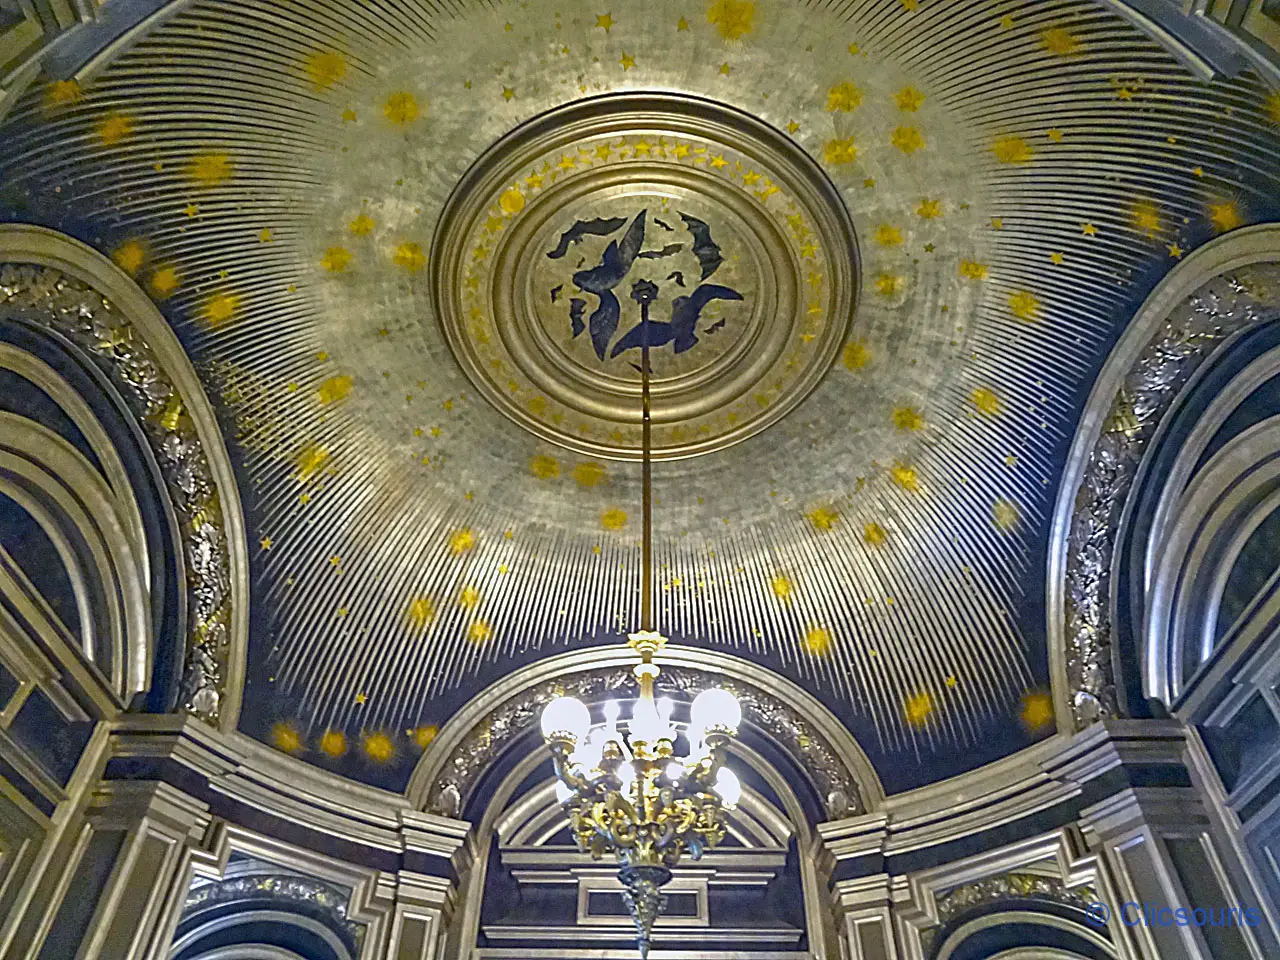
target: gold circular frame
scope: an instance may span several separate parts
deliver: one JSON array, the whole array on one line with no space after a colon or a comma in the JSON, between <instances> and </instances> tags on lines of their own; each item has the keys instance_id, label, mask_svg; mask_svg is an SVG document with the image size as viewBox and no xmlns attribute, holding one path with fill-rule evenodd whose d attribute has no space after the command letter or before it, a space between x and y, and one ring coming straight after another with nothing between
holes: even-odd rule
<instances>
[{"instance_id":1,"label":"gold circular frame","mask_svg":"<svg viewBox=\"0 0 1280 960\"><path fill-rule=\"evenodd\" d=\"M434 239L431 282L437 315L454 356L476 389L508 417L546 441L595 457L630 461L640 458L640 377L621 340L640 315L626 292L630 281L650 272L663 287L653 320L702 289L727 287L741 298L717 297L690 347L653 350L654 457L672 460L716 451L758 433L796 407L819 383L847 338L857 297L858 253L852 222L836 188L808 155L784 135L747 114L700 98L670 94L618 94L584 100L545 114L508 134L475 162L449 197ZM605 301L579 287L577 270L611 243L639 220L650 241L679 241L639 254L616 285L616 329L594 347L583 316ZM694 234L700 222L714 232L714 254L690 259L705 240ZM581 231L583 223L602 224L599 235Z\"/></svg>"}]
</instances>

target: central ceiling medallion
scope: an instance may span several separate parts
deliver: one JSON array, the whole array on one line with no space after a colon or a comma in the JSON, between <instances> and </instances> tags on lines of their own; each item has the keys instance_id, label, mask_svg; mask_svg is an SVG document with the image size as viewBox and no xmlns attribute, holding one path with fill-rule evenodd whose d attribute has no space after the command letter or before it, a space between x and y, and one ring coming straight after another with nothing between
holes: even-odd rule
<instances>
[{"instance_id":1,"label":"central ceiling medallion","mask_svg":"<svg viewBox=\"0 0 1280 960\"><path fill-rule=\"evenodd\" d=\"M437 311L452 352L477 389L515 421L544 439L593 457L640 459L640 346L645 327L651 348L653 456L666 459L694 456L727 446L757 433L792 409L816 386L845 342L856 299L857 249L851 222L835 188L809 157L783 134L744 113L708 101L676 95L630 94L590 99L544 114L501 139L472 166L450 198L435 240L433 284ZM657 286L645 320L628 290L642 279Z\"/></svg>"}]
</instances>

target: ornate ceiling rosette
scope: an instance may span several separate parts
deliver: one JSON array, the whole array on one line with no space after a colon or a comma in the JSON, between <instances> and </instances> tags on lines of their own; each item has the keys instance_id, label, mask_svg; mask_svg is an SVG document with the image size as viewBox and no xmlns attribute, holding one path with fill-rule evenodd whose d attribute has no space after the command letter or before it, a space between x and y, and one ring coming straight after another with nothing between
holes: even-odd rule
<instances>
[{"instance_id":1,"label":"ornate ceiling rosette","mask_svg":"<svg viewBox=\"0 0 1280 960\"><path fill-rule=\"evenodd\" d=\"M975 766L1053 732L1043 598L1048 513L1087 384L1136 306L1174 261L1213 236L1274 214L1277 102L1255 76L1209 79L1098 0L862 0L838 8L779 0L656 1L630 11L533 0L526 5L192 0L137 30L89 69L35 86L9 114L0 146L4 217L55 225L109 252L159 303L222 406L253 534L254 624L242 729L321 765L386 786L403 786L420 748L477 689L549 651L613 642L638 622L640 468L634 463L640 280L661 288L650 312L661 462L655 470L659 627L677 643L727 650L791 677L822 697L863 743L890 793Z\"/></svg>"}]
</instances>

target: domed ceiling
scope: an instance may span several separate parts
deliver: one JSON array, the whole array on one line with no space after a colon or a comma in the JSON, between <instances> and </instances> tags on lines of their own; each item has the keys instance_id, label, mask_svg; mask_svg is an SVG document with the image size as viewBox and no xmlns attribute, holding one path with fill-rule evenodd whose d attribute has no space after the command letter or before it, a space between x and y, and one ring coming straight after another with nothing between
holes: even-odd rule
<instances>
[{"instance_id":1,"label":"domed ceiling","mask_svg":"<svg viewBox=\"0 0 1280 960\"><path fill-rule=\"evenodd\" d=\"M242 730L345 775L399 789L434 731L485 684L535 657L618 640L639 625L639 337L653 337L658 626L678 643L721 648L788 675L819 695L852 729L892 793L983 764L1052 732L1044 619L1046 523L1067 443L1094 373L1134 307L1174 262L1216 234L1275 215L1278 104L1254 78L1203 82L1103 1L864 0L838 5L739 0L630 4L192 0L84 83L58 76L32 91L9 117L1 149L6 218L47 223L102 248L151 293L184 342L223 414L253 539L253 620Z\"/></svg>"}]
</instances>

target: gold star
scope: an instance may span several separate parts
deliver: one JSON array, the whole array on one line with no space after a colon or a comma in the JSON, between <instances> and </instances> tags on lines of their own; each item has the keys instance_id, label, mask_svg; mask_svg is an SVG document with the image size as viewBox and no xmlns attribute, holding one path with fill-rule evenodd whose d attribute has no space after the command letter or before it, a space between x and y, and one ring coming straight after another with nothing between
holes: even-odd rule
<instances>
[{"instance_id":1,"label":"gold star","mask_svg":"<svg viewBox=\"0 0 1280 960\"><path fill-rule=\"evenodd\" d=\"M1000 19L1000 26L1004 29L1011 29L1015 26L1015 22L1012 16L1007 14Z\"/></svg>"},{"instance_id":2,"label":"gold star","mask_svg":"<svg viewBox=\"0 0 1280 960\"><path fill-rule=\"evenodd\" d=\"M265 537L260 540L260 545L263 550L270 550L274 544L274 541L269 537Z\"/></svg>"},{"instance_id":3,"label":"gold star","mask_svg":"<svg viewBox=\"0 0 1280 960\"><path fill-rule=\"evenodd\" d=\"M714 169L720 169L727 166L728 162L720 154L711 159L710 164Z\"/></svg>"},{"instance_id":4,"label":"gold star","mask_svg":"<svg viewBox=\"0 0 1280 960\"><path fill-rule=\"evenodd\" d=\"M332 555L329 560L330 564L335 567L340 567L341 563L341 558L337 555Z\"/></svg>"},{"instance_id":5,"label":"gold star","mask_svg":"<svg viewBox=\"0 0 1280 960\"><path fill-rule=\"evenodd\" d=\"M614 22L614 21L610 13L607 13L602 15L597 15L596 20L596 27L604 29L609 33Z\"/></svg>"},{"instance_id":6,"label":"gold star","mask_svg":"<svg viewBox=\"0 0 1280 960\"><path fill-rule=\"evenodd\" d=\"M357 114L354 109L348 108L343 111L341 118L343 123L353 122L357 120Z\"/></svg>"},{"instance_id":7,"label":"gold star","mask_svg":"<svg viewBox=\"0 0 1280 960\"><path fill-rule=\"evenodd\" d=\"M1198 177L1204 177L1204 171L1202 167L1198 166L1192 169L1193 174Z\"/></svg>"},{"instance_id":8,"label":"gold star","mask_svg":"<svg viewBox=\"0 0 1280 960\"><path fill-rule=\"evenodd\" d=\"M509 101L514 98L515 94L514 88L504 86L502 90L502 95L505 100Z\"/></svg>"},{"instance_id":9,"label":"gold star","mask_svg":"<svg viewBox=\"0 0 1280 960\"><path fill-rule=\"evenodd\" d=\"M1168 246L1168 249L1170 256L1176 259L1180 259L1183 255L1184 251L1178 244L1175 243Z\"/></svg>"},{"instance_id":10,"label":"gold star","mask_svg":"<svg viewBox=\"0 0 1280 960\"><path fill-rule=\"evenodd\" d=\"M1064 135L1063 130L1055 128L1047 131L1047 136L1051 142L1059 143L1063 141Z\"/></svg>"},{"instance_id":11,"label":"gold star","mask_svg":"<svg viewBox=\"0 0 1280 960\"><path fill-rule=\"evenodd\" d=\"M1031 731L1037 731L1053 723L1054 717L1054 710L1051 696L1046 693L1034 692L1026 695L1022 702L1021 718L1024 725Z\"/></svg>"},{"instance_id":12,"label":"gold star","mask_svg":"<svg viewBox=\"0 0 1280 960\"><path fill-rule=\"evenodd\" d=\"M1059 252L1050 253L1050 260L1055 265L1062 265L1065 261L1065 256Z\"/></svg>"},{"instance_id":13,"label":"gold star","mask_svg":"<svg viewBox=\"0 0 1280 960\"><path fill-rule=\"evenodd\" d=\"M934 710L934 701L932 695L927 692L922 692L906 700L904 712L907 720L912 726L922 727Z\"/></svg>"},{"instance_id":14,"label":"gold star","mask_svg":"<svg viewBox=\"0 0 1280 960\"><path fill-rule=\"evenodd\" d=\"M1123 101L1128 101L1132 99L1134 94L1128 87L1121 87L1116 94L1117 98Z\"/></svg>"},{"instance_id":15,"label":"gold star","mask_svg":"<svg viewBox=\"0 0 1280 960\"><path fill-rule=\"evenodd\" d=\"M993 229L1000 230L1004 228L1004 221L1002 217L993 217L991 220L991 225Z\"/></svg>"},{"instance_id":16,"label":"gold star","mask_svg":"<svg viewBox=\"0 0 1280 960\"><path fill-rule=\"evenodd\" d=\"M676 145L672 152L673 157L676 159L681 159L687 157L690 152L689 144L681 143Z\"/></svg>"},{"instance_id":17,"label":"gold star","mask_svg":"<svg viewBox=\"0 0 1280 960\"><path fill-rule=\"evenodd\" d=\"M954 676L949 676L945 679L945 683L948 688L954 688L957 684L957 678Z\"/></svg>"},{"instance_id":18,"label":"gold star","mask_svg":"<svg viewBox=\"0 0 1280 960\"><path fill-rule=\"evenodd\" d=\"M511 32L513 29L513 25L509 22L504 23L504 32Z\"/></svg>"},{"instance_id":19,"label":"gold star","mask_svg":"<svg viewBox=\"0 0 1280 960\"><path fill-rule=\"evenodd\" d=\"M1083 235L1088 236L1094 236L1098 233L1096 226L1091 223L1087 222L1085 223L1081 223L1081 227Z\"/></svg>"},{"instance_id":20,"label":"gold star","mask_svg":"<svg viewBox=\"0 0 1280 960\"><path fill-rule=\"evenodd\" d=\"M184 209L184 212L187 217L192 218L196 216L199 212L199 208L197 204L193 203L189 203Z\"/></svg>"},{"instance_id":21,"label":"gold star","mask_svg":"<svg viewBox=\"0 0 1280 960\"><path fill-rule=\"evenodd\" d=\"M575 159L569 155L564 155L561 160L557 165L558 168L566 171L575 169L576 165Z\"/></svg>"},{"instance_id":22,"label":"gold star","mask_svg":"<svg viewBox=\"0 0 1280 960\"><path fill-rule=\"evenodd\" d=\"M367 695L362 692L355 694L355 703L358 705L364 705L367 701Z\"/></svg>"},{"instance_id":23,"label":"gold star","mask_svg":"<svg viewBox=\"0 0 1280 960\"><path fill-rule=\"evenodd\" d=\"M793 135L800 130L800 124L793 120L788 123L786 128L788 132Z\"/></svg>"},{"instance_id":24,"label":"gold star","mask_svg":"<svg viewBox=\"0 0 1280 960\"><path fill-rule=\"evenodd\" d=\"M543 181L542 176L535 172L524 180L525 185L531 189L541 188Z\"/></svg>"},{"instance_id":25,"label":"gold star","mask_svg":"<svg viewBox=\"0 0 1280 960\"><path fill-rule=\"evenodd\" d=\"M689 28L689 24L685 17L680 17L676 27L677 31L687 31Z\"/></svg>"},{"instance_id":26,"label":"gold star","mask_svg":"<svg viewBox=\"0 0 1280 960\"><path fill-rule=\"evenodd\" d=\"M628 70L635 66L635 59L630 55L625 52L624 51L619 61L624 71Z\"/></svg>"},{"instance_id":27,"label":"gold star","mask_svg":"<svg viewBox=\"0 0 1280 960\"><path fill-rule=\"evenodd\" d=\"M719 74L726 76L730 74L731 69L729 63L725 61L719 68Z\"/></svg>"}]
</instances>

